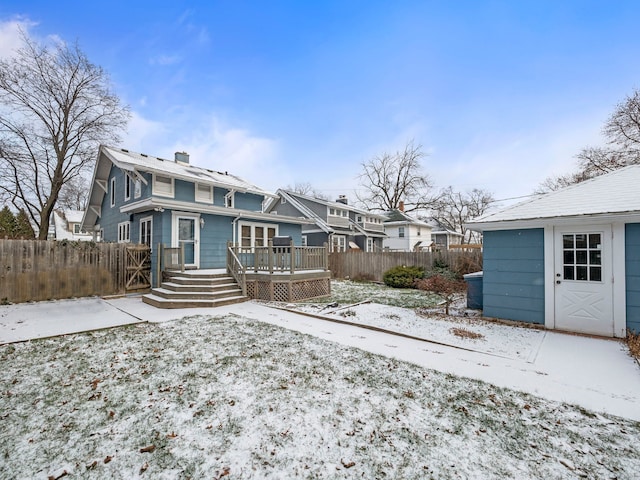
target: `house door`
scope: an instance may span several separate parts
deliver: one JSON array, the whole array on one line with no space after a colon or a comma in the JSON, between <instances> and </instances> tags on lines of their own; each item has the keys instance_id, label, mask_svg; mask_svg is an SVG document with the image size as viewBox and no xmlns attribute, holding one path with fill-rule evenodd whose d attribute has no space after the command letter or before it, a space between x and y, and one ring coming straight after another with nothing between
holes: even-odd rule
<instances>
[{"instance_id":1,"label":"house door","mask_svg":"<svg viewBox=\"0 0 640 480\"><path fill-rule=\"evenodd\" d=\"M184 261L186 266L198 268L200 255L199 246L200 235L199 226L199 217L190 215L180 214L174 214L173 230L172 247L184 247Z\"/></svg>"},{"instance_id":2,"label":"house door","mask_svg":"<svg viewBox=\"0 0 640 480\"><path fill-rule=\"evenodd\" d=\"M611 234L611 226L600 226L592 228L566 229L555 229L555 327L562 330L608 336L613 336L613 306Z\"/></svg>"}]
</instances>

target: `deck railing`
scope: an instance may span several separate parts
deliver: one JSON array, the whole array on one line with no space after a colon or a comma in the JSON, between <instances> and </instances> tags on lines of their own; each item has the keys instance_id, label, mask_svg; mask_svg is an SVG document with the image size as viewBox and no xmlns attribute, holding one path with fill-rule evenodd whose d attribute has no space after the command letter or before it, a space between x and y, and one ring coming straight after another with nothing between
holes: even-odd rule
<instances>
[{"instance_id":1,"label":"deck railing","mask_svg":"<svg viewBox=\"0 0 640 480\"><path fill-rule=\"evenodd\" d=\"M246 266L242 264L242 263L236 254L233 247L229 242L227 250L227 270L229 274L231 274L241 288L243 296L246 296L247 292L246 283Z\"/></svg>"},{"instance_id":2,"label":"deck railing","mask_svg":"<svg viewBox=\"0 0 640 480\"><path fill-rule=\"evenodd\" d=\"M322 247L310 247L296 246L292 243L288 246L274 246L270 240L268 245L263 247L245 247L234 245L229 245L229 251L234 254L240 264L248 271L271 273L286 272L291 274L302 271L321 270L328 271L328 249L326 245Z\"/></svg>"}]
</instances>

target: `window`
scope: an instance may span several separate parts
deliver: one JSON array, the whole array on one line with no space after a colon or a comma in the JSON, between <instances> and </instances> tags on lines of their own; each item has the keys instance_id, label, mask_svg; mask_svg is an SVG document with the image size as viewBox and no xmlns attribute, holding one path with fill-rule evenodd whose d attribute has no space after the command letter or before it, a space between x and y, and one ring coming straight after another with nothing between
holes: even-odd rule
<instances>
[{"instance_id":1,"label":"window","mask_svg":"<svg viewBox=\"0 0 640 480\"><path fill-rule=\"evenodd\" d=\"M277 236L277 225L240 223L240 239L242 247L249 248L267 246L269 241L275 236Z\"/></svg>"},{"instance_id":2,"label":"window","mask_svg":"<svg viewBox=\"0 0 640 480\"><path fill-rule=\"evenodd\" d=\"M213 203L213 186L197 183L196 182L195 197L196 202Z\"/></svg>"},{"instance_id":3,"label":"window","mask_svg":"<svg viewBox=\"0 0 640 480\"><path fill-rule=\"evenodd\" d=\"M169 197L174 198L174 179L170 177L167 177L154 174L153 179L153 194L156 195Z\"/></svg>"},{"instance_id":4,"label":"window","mask_svg":"<svg viewBox=\"0 0 640 480\"><path fill-rule=\"evenodd\" d=\"M230 208L234 208L234 191L230 191L225 195L224 199L225 203L225 207Z\"/></svg>"},{"instance_id":5,"label":"window","mask_svg":"<svg viewBox=\"0 0 640 480\"><path fill-rule=\"evenodd\" d=\"M116 185L116 181L115 177L111 179L110 198L110 207L114 207L116 203L115 191Z\"/></svg>"},{"instance_id":6,"label":"window","mask_svg":"<svg viewBox=\"0 0 640 480\"><path fill-rule=\"evenodd\" d=\"M356 218L356 222L361 223L363 222L363 218L362 215L357 215Z\"/></svg>"},{"instance_id":7,"label":"window","mask_svg":"<svg viewBox=\"0 0 640 480\"><path fill-rule=\"evenodd\" d=\"M306 235L302 235L301 238L301 245L306 247L307 245L307 237Z\"/></svg>"},{"instance_id":8,"label":"window","mask_svg":"<svg viewBox=\"0 0 640 480\"><path fill-rule=\"evenodd\" d=\"M86 232L81 230L81 225L77 223L73 223L75 224L72 224L74 234L86 234Z\"/></svg>"},{"instance_id":9,"label":"window","mask_svg":"<svg viewBox=\"0 0 640 480\"><path fill-rule=\"evenodd\" d=\"M366 243L366 251L369 252L373 252L374 250L374 239L370 237L368 237Z\"/></svg>"},{"instance_id":10,"label":"window","mask_svg":"<svg viewBox=\"0 0 640 480\"><path fill-rule=\"evenodd\" d=\"M148 246L152 249L152 217L146 217L141 219L140 220L140 231L139 242Z\"/></svg>"},{"instance_id":11,"label":"window","mask_svg":"<svg viewBox=\"0 0 640 480\"><path fill-rule=\"evenodd\" d=\"M346 238L345 236L337 235L333 235L332 240L331 247L331 251L334 252L345 252L346 250Z\"/></svg>"},{"instance_id":12,"label":"window","mask_svg":"<svg viewBox=\"0 0 640 480\"><path fill-rule=\"evenodd\" d=\"M563 234L563 275L565 280L602 282L602 233L581 233L579 234Z\"/></svg>"},{"instance_id":13,"label":"window","mask_svg":"<svg viewBox=\"0 0 640 480\"><path fill-rule=\"evenodd\" d=\"M141 182L140 180L136 180L134 184L134 198L138 199L141 195Z\"/></svg>"},{"instance_id":14,"label":"window","mask_svg":"<svg viewBox=\"0 0 640 480\"><path fill-rule=\"evenodd\" d=\"M334 208L330 208L329 211L329 215L334 216L336 216L347 217L348 215L346 210L343 210Z\"/></svg>"},{"instance_id":15,"label":"window","mask_svg":"<svg viewBox=\"0 0 640 480\"><path fill-rule=\"evenodd\" d=\"M404 238L405 236L405 228L403 227L398 227L398 234L399 238Z\"/></svg>"},{"instance_id":16,"label":"window","mask_svg":"<svg viewBox=\"0 0 640 480\"><path fill-rule=\"evenodd\" d=\"M129 176L127 175L125 175L125 201L130 200L131 196L131 180Z\"/></svg>"},{"instance_id":17,"label":"window","mask_svg":"<svg viewBox=\"0 0 640 480\"><path fill-rule=\"evenodd\" d=\"M130 222L126 221L128 222L122 222L118 224L118 243L126 243L130 242Z\"/></svg>"}]
</instances>

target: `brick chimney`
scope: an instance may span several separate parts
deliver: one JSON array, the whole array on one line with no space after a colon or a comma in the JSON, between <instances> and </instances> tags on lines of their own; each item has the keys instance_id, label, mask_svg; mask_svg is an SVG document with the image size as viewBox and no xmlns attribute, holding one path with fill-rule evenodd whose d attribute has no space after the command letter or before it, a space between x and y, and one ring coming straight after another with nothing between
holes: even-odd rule
<instances>
[{"instance_id":1,"label":"brick chimney","mask_svg":"<svg viewBox=\"0 0 640 480\"><path fill-rule=\"evenodd\" d=\"M404 212L405 206L404 207L404 202L402 201L399 202L398 210L402 212Z\"/></svg>"},{"instance_id":2,"label":"brick chimney","mask_svg":"<svg viewBox=\"0 0 640 480\"><path fill-rule=\"evenodd\" d=\"M176 163L189 164L189 154L185 152L175 152L174 157Z\"/></svg>"}]
</instances>

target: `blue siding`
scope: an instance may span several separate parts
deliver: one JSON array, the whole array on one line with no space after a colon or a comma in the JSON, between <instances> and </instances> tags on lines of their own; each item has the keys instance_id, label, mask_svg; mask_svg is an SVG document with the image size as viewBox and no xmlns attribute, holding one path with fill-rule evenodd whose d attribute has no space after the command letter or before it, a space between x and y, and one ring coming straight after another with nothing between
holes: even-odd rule
<instances>
[{"instance_id":1,"label":"blue siding","mask_svg":"<svg viewBox=\"0 0 640 480\"><path fill-rule=\"evenodd\" d=\"M125 192L124 182L125 176L121 170L112 166L107 183L108 191L104 197L101 208L102 214L98 221L104 233L103 241L117 242L118 238L118 223L126 221L130 219L128 214L121 214L119 209L124 203L124 190ZM115 190L115 206L111 207L111 189L113 177L116 181ZM133 199L133 188L131 195Z\"/></svg>"},{"instance_id":2,"label":"blue siding","mask_svg":"<svg viewBox=\"0 0 640 480\"><path fill-rule=\"evenodd\" d=\"M175 200L189 202L195 202L195 185L194 183L176 179L174 183L175 189Z\"/></svg>"},{"instance_id":3,"label":"blue siding","mask_svg":"<svg viewBox=\"0 0 640 480\"><path fill-rule=\"evenodd\" d=\"M239 209L258 212L262 211L262 203L265 196L248 193L239 193L237 192L234 197L234 208Z\"/></svg>"},{"instance_id":4,"label":"blue siding","mask_svg":"<svg viewBox=\"0 0 640 480\"><path fill-rule=\"evenodd\" d=\"M628 331L640 333L640 224L626 224L625 245L626 294L626 327Z\"/></svg>"},{"instance_id":5,"label":"blue siding","mask_svg":"<svg viewBox=\"0 0 640 480\"><path fill-rule=\"evenodd\" d=\"M489 231L483 233L483 312L486 316L535 323L544 325L544 229L523 229L519 230Z\"/></svg>"},{"instance_id":6,"label":"blue siding","mask_svg":"<svg viewBox=\"0 0 640 480\"><path fill-rule=\"evenodd\" d=\"M205 221L204 227L200 230L200 268L226 268L226 256L227 242L233 241L233 218L213 215L203 215L202 217Z\"/></svg>"}]
</instances>

